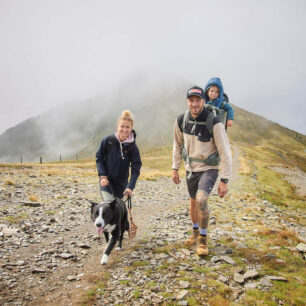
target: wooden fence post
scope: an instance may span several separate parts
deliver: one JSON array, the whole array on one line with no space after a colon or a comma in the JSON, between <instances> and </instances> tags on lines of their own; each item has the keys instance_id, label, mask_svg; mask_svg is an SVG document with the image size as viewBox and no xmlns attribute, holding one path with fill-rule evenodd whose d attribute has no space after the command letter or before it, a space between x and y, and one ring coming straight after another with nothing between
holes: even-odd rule
<instances>
[{"instance_id":1,"label":"wooden fence post","mask_svg":"<svg viewBox=\"0 0 306 306\"><path fill-rule=\"evenodd\" d=\"M60 164L62 162L62 158L60 153Z\"/></svg>"},{"instance_id":2,"label":"wooden fence post","mask_svg":"<svg viewBox=\"0 0 306 306\"><path fill-rule=\"evenodd\" d=\"M40 164L42 164L42 157L40 157Z\"/></svg>"},{"instance_id":3,"label":"wooden fence post","mask_svg":"<svg viewBox=\"0 0 306 306\"><path fill-rule=\"evenodd\" d=\"M22 156L21 155L21 165L23 162Z\"/></svg>"}]
</instances>

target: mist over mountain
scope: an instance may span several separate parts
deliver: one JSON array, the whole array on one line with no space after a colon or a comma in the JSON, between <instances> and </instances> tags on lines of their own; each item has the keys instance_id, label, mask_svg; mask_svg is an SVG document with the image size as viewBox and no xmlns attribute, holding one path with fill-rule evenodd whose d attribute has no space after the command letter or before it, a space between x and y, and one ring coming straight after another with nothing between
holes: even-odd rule
<instances>
[{"instance_id":1,"label":"mist over mountain","mask_svg":"<svg viewBox=\"0 0 306 306\"><path fill-rule=\"evenodd\" d=\"M114 132L118 118L123 110L127 109L131 110L135 117L135 129L137 133L137 142L142 151L171 144L175 118L186 109L186 90L191 84L173 82L157 84L152 84L143 75L136 78L131 78L118 85L118 89L85 101L77 101L68 103L44 113L37 117L29 119L9 129L0 136L0 162L19 162L22 155L23 162L38 161L41 156L45 160L58 160L60 155L63 159L84 158L94 157L102 138ZM228 130L230 140L253 145L259 143L264 139L277 139L277 137L288 137L305 144L305 136L296 132L292 131L262 117L246 111L234 105L235 113L234 127Z\"/></svg>"},{"instance_id":2,"label":"mist over mountain","mask_svg":"<svg viewBox=\"0 0 306 306\"><path fill-rule=\"evenodd\" d=\"M158 145L163 145L169 142L171 138L168 127L172 126L177 113L185 108L185 93L186 83L182 86L175 83L152 85L144 76L129 79L118 85L117 89L100 96L84 101L71 102L50 110L36 117L27 120L5 131L0 137L0 162L19 162L22 155L23 161L39 161L40 156L45 160L58 160L60 155L65 159L73 159L77 153L80 158L92 156L97 150L101 140L105 136L114 132L118 118L124 109L130 109L135 116L135 128L137 132L137 142L140 146L147 147ZM177 88L184 88L178 91Z\"/></svg>"}]
</instances>

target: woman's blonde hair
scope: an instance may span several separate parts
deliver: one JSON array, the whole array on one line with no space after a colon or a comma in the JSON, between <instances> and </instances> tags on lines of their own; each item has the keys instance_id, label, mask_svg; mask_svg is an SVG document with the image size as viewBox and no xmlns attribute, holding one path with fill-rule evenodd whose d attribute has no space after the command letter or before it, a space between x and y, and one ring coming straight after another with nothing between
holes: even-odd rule
<instances>
[{"instance_id":1,"label":"woman's blonde hair","mask_svg":"<svg viewBox=\"0 0 306 306\"><path fill-rule=\"evenodd\" d=\"M134 121L133 116L133 114L128 110L124 110L121 115L118 119L118 123L119 125L119 121L122 120L126 120L131 122L132 124L132 128L133 126Z\"/></svg>"}]
</instances>

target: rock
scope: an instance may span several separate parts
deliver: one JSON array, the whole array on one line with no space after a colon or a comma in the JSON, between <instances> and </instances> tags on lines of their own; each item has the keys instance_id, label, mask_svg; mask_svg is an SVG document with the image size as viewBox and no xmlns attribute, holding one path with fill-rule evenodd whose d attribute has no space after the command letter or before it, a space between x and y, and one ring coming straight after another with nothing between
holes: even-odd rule
<instances>
[{"instance_id":1,"label":"rock","mask_svg":"<svg viewBox=\"0 0 306 306\"><path fill-rule=\"evenodd\" d=\"M22 206L34 207L38 207L42 206L42 203L38 202L34 202L28 201L30 202L24 202L20 203L22 204Z\"/></svg>"},{"instance_id":2,"label":"rock","mask_svg":"<svg viewBox=\"0 0 306 306\"><path fill-rule=\"evenodd\" d=\"M297 245L296 248L297 250L303 253L305 253L306 251L306 244L305 243L301 243Z\"/></svg>"},{"instance_id":3,"label":"rock","mask_svg":"<svg viewBox=\"0 0 306 306\"><path fill-rule=\"evenodd\" d=\"M239 274L240 273L235 273L234 276L234 281L240 284L243 284L244 283L244 279L243 275Z\"/></svg>"},{"instance_id":4,"label":"rock","mask_svg":"<svg viewBox=\"0 0 306 306\"><path fill-rule=\"evenodd\" d=\"M90 245L85 243L81 243L80 245L79 243L79 247L81 248L88 249L92 247Z\"/></svg>"},{"instance_id":5,"label":"rock","mask_svg":"<svg viewBox=\"0 0 306 306\"><path fill-rule=\"evenodd\" d=\"M216 224L216 222L215 217L211 217L210 220L210 224Z\"/></svg>"},{"instance_id":6,"label":"rock","mask_svg":"<svg viewBox=\"0 0 306 306\"><path fill-rule=\"evenodd\" d=\"M286 261L281 259L277 259L274 261L281 264L282 263L286 263Z\"/></svg>"},{"instance_id":7,"label":"rock","mask_svg":"<svg viewBox=\"0 0 306 306\"><path fill-rule=\"evenodd\" d=\"M188 301L184 300L183 301L179 301L177 304L177 305L184 306L188 306Z\"/></svg>"},{"instance_id":8,"label":"rock","mask_svg":"<svg viewBox=\"0 0 306 306\"><path fill-rule=\"evenodd\" d=\"M186 281L182 281L182 279L179 284L180 284L181 287L185 289L189 287L190 286L190 282Z\"/></svg>"},{"instance_id":9,"label":"rock","mask_svg":"<svg viewBox=\"0 0 306 306\"><path fill-rule=\"evenodd\" d=\"M256 219L255 218L247 217L242 217L242 220L245 221L256 221Z\"/></svg>"},{"instance_id":10,"label":"rock","mask_svg":"<svg viewBox=\"0 0 306 306\"><path fill-rule=\"evenodd\" d=\"M228 284L228 279L229 281L228 277L223 277L225 276L221 275L218 277L218 281L219 281L226 284L227 282Z\"/></svg>"},{"instance_id":11,"label":"rock","mask_svg":"<svg viewBox=\"0 0 306 306\"><path fill-rule=\"evenodd\" d=\"M187 249L182 249L181 251L184 255L189 256L191 255L191 252Z\"/></svg>"},{"instance_id":12,"label":"rock","mask_svg":"<svg viewBox=\"0 0 306 306\"><path fill-rule=\"evenodd\" d=\"M272 287L273 285L270 280L271 279L269 279L265 277L266 278L262 278L260 281L260 285L266 287Z\"/></svg>"},{"instance_id":13,"label":"rock","mask_svg":"<svg viewBox=\"0 0 306 306\"><path fill-rule=\"evenodd\" d=\"M19 229L13 228L6 228L8 227L2 229L2 231L4 236L9 237L17 235L19 231Z\"/></svg>"},{"instance_id":14,"label":"rock","mask_svg":"<svg viewBox=\"0 0 306 306\"><path fill-rule=\"evenodd\" d=\"M46 273L46 271L42 269L36 268L32 270L33 275L34 274L37 274Z\"/></svg>"},{"instance_id":15,"label":"rock","mask_svg":"<svg viewBox=\"0 0 306 306\"><path fill-rule=\"evenodd\" d=\"M274 247L269 247L269 250L278 250L281 248L278 246L272 246Z\"/></svg>"},{"instance_id":16,"label":"rock","mask_svg":"<svg viewBox=\"0 0 306 306\"><path fill-rule=\"evenodd\" d=\"M236 267L234 270L235 273L239 273L243 272L243 268L239 267Z\"/></svg>"},{"instance_id":17,"label":"rock","mask_svg":"<svg viewBox=\"0 0 306 306\"><path fill-rule=\"evenodd\" d=\"M211 262L216 263L222 260L218 257L216 256L214 256L211 258Z\"/></svg>"},{"instance_id":18,"label":"rock","mask_svg":"<svg viewBox=\"0 0 306 306\"><path fill-rule=\"evenodd\" d=\"M165 259L169 257L170 256L164 253L160 253L155 255L155 259Z\"/></svg>"},{"instance_id":19,"label":"rock","mask_svg":"<svg viewBox=\"0 0 306 306\"><path fill-rule=\"evenodd\" d=\"M75 257L75 255L68 253L62 253L57 256L64 259L67 259Z\"/></svg>"},{"instance_id":20,"label":"rock","mask_svg":"<svg viewBox=\"0 0 306 306\"><path fill-rule=\"evenodd\" d=\"M16 262L15 265L17 266L21 266L25 265L25 261L24 260L20 260Z\"/></svg>"},{"instance_id":21,"label":"rock","mask_svg":"<svg viewBox=\"0 0 306 306\"><path fill-rule=\"evenodd\" d=\"M266 276L267 278L271 280L278 281L288 282L289 281L285 278L277 276Z\"/></svg>"},{"instance_id":22,"label":"rock","mask_svg":"<svg viewBox=\"0 0 306 306\"><path fill-rule=\"evenodd\" d=\"M245 289L256 289L258 285L258 283L246 283L244 286Z\"/></svg>"},{"instance_id":23,"label":"rock","mask_svg":"<svg viewBox=\"0 0 306 306\"><path fill-rule=\"evenodd\" d=\"M70 281L74 281L78 278L76 276L70 275L68 277L67 275L67 280Z\"/></svg>"},{"instance_id":24,"label":"rock","mask_svg":"<svg viewBox=\"0 0 306 306\"><path fill-rule=\"evenodd\" d=\"M221 256L220 259L232 265L236 265L236 263L231 257L227 256Z\"/></svg>"},{"instance_id":25,"label":"rock","mask_svg":"<svg viewBox=\"0 0 306 306\"><path fill-rule=\"evenodd\" d=\"M178 299L176 300L183 300L181 299L185 298L185 296L189 293L188 290L183 290L181 291L180 291L176 298Z\"/></svg>"},{"instance_id":26,"label":"rock","mask_svg":"<svg viewBox=\"0 0 306 306\"><path fill-rule=\"evenodd\" d=\"M251 270L246 271L244 275L243 276L245 280L250 278L254 278L258 277L259 274L258 273L255 269Z\"/></svg>"}]
</instances>

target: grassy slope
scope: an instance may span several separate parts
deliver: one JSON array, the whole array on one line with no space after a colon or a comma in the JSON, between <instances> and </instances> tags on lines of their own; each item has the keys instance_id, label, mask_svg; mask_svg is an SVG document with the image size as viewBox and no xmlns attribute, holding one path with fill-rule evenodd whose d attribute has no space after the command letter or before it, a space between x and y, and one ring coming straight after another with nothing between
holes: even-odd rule
<instances>
[{"instance_id":1,"label":"grassy slope","mask_svg":"<svg viewBox=\"0 0 306 306\"><path fill-rule=\"evenodd\" d=\"M240 147L242 153L241 160L242 167L240 172L256 179L258 184L256 188L262 198L265 198L275 204L280 205L296 207L305 207L305 198L296 194L296 187L290 184L285 180L283 175L272 170L271 167L278 166L291 169L296 168L306 172L306 138L304 135L297 133L265 119L261 117L245 111L236 107L235 110L237 119L232 130L229 130L229 137L232 142Z\"/></svg>"}]
</instances>

